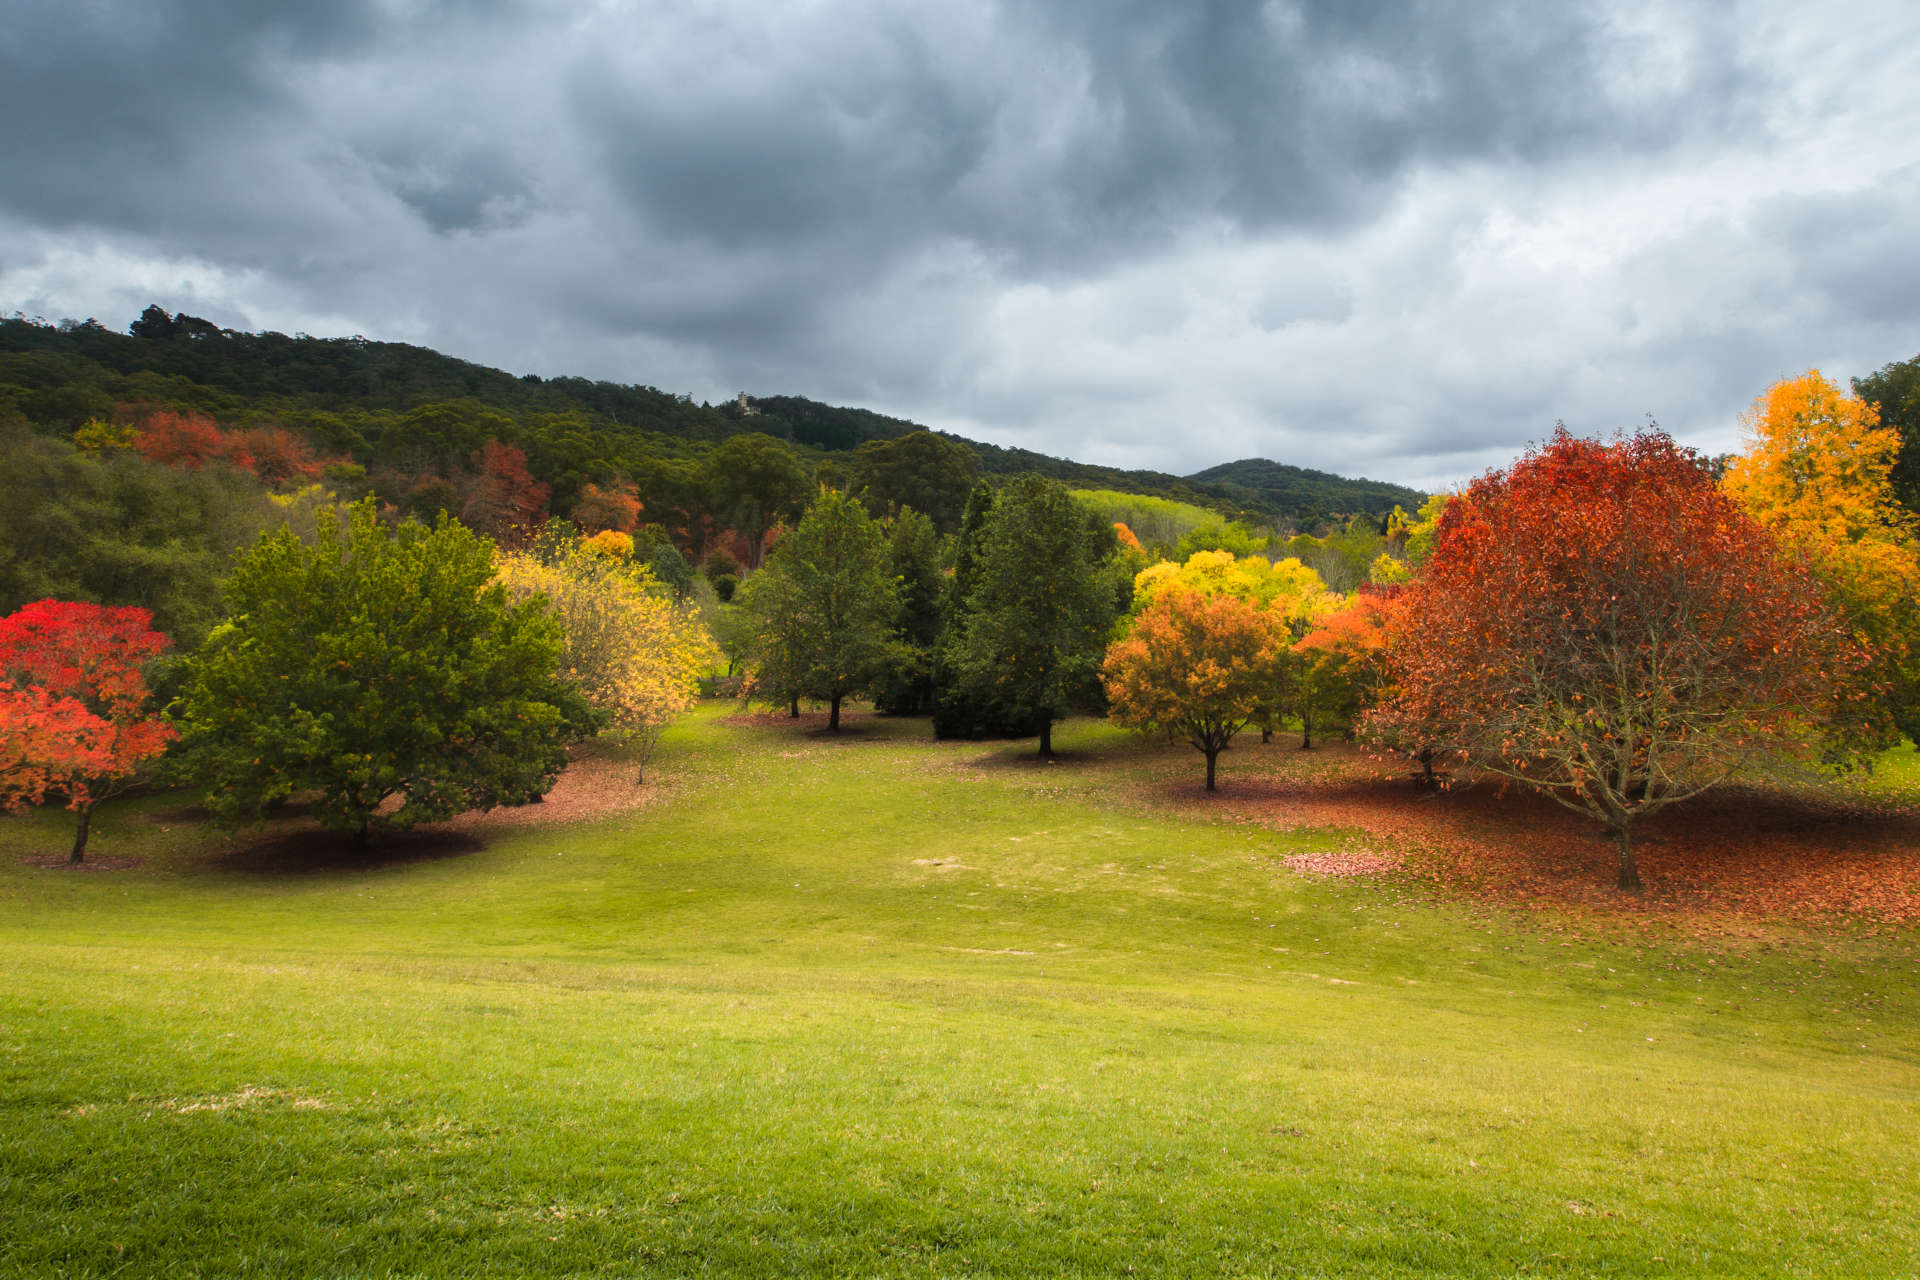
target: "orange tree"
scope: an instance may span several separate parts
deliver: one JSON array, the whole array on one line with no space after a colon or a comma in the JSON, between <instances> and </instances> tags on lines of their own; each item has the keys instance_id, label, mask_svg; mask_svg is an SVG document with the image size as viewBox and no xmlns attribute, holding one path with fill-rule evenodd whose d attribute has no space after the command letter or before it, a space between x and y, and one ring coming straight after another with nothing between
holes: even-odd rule
<instances>
[{"instance_id":1,"label":"orange tree","mask_svg":"<svg viewBox=\"0 0 1920 1280\"><path fill-rule=\"evenodd\" d=\"M1109 646L1103 670L1111 717L1120 725L1184 736L1206 757L1206 790L1215 791L1217 755L1267 706L1287 634L1278 616L1230 594L1206 594L1177 586L1160 591L1136 618L1127 636Z\"/></svg>"},{"instance_id":2,"label":"orange tree","mask_svg":"<svg viewBox=\"0 0 1920 1280\"><path fill-rule=\"evenodd\" d=\"M1309 748L1313 724L1340 720L1351 726L1373 701L1380 686L1386 639L1386 624L1400 585L1384 587L1367 582L1343 603L1321 615L1289 649L1293 667L1293 702L1302 720L1302 749Z\"/></svg>"},{"instance_id":3,"label":"orange tree","mask_svg":"<svg viewBox=\"0 0 1920 1280\"><path fill-rule=\"evenodd\" d=\"M1899 433L1881 424L1877 408L1813 371L1773 384L1745 416L1748 451L1730 462L1724 484L1735 500L1794 553L1808 559L1847 620L1878 659L1868 674L1900 729L1920 737L1920 605L1914 594L1920 579L1920 544L1913 515L1898 503L1891 477L1901 445Z\"/></svg>"},{"instance_id":4,"label":"orange tree","mask_svg":"<svg viewBox=\"0 0 1920 1280\"><path fill-rule=\"evenodd\" d=\"M1414 724L1492 774L1524 783L1603 823L1616 845L1621 888L1640 887L1631 840L1637 818L1723 782L1765 752L1808 752L1821 725L1834 726L1866 713L1866 700L1845 694L1867 654L1827 605L1819 581L1724 493L1696 457L1656 431L1607 443L1574 438L1563 428L1507 471L1488 473L1446 509L1432 556L1388 627L1387 675L1392 690L1377 715L1382 724Z\"/></svg>"},{"instance_id":5,"label":"orange tree","mask_svg":"<svg viewBox=\"0 0 1920 1280\"><path fill-rule=\"evenodd\" d=\"M144 667L168 647L168 637L150 628L151 614L143 608L43 600L0 619L0 808L18 808L42 802L51 791L60 793L78 818L70 862L83 861L94 806L131 778L140 763L161 753L175 736L172 728L151 712Z\"/></svg>"}]
</instances>

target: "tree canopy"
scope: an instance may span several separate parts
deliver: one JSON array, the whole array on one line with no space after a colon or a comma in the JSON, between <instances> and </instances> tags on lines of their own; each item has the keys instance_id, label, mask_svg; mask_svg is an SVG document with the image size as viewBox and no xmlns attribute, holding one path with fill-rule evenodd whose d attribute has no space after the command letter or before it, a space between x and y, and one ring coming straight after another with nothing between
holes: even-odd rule
<instances>
[{"instance_id":1,"label":"tree canopy","mask_svg":"<svg viewBox=\"0 0 1920 1280\"><path fill-rule=\"evenodd\" d=\"M561 627L544 601L513 604L496 581L490 544L454 522L382 524L371 501L321 522L311 545L284 529L269 534L242 556L224 592L230 614L191 661L178 713L188 774L206 787L207 808L224 820L252 817L299 792L313 792L317 820L364 843L375 833L448 818L465 810L534 801L550 787L565 761L564 744L591 725L585 703L556 675L562 649Z\"/></svg>"},{"instance_id":2,"label":"tree canopy","mask_svg":"<svg viewBox=\"0 0 1920 1280\"><path fill-rule=\"evenodd\" d=\"M1392 693L1374 713L1379 729L1412 726L1406 736L1446 742L1489 772L1522 782L1603 823L1616 840L1621 887L1639 887L1631 830L1641 815L1721 784L1764 752L1812 752L1816 727L1844 719L1854 710L1834 692L1865 656L1826 602L1820 583L1722 491L1699 460L1656 431L1607 444L1576 438L1562 430L1509 468L1483 477L1444 511L1433 555L1389 624L1387 664Z\"/></svg>"}]
</instances>

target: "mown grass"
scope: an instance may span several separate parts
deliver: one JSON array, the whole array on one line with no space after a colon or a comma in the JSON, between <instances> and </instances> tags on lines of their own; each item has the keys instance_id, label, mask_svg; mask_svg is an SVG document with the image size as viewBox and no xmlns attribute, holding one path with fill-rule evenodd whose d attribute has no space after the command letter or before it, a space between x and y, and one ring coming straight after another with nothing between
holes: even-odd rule
<instances>
[{"instance_id":1,"label":"mown grass","mask_svg":"<svg viewBox=\"0 0 1920 1280\"><path fill-rule=\"evenodd\" d=\"M922 724L863 721L840 742L777 725L730 725L711 707L669 736L656 766L667 800L599 823L495 832L479 843L404 844L357 865L285 844L286 865L235 853L248 841L210 834L166 796L120 805L97 824L98 853L144 856L137 869L74 873L20 866L14 854L63 848L61 814L0 826L0 1274L59 1275L1912 1275L1920 1249L1920 1082L1912 935L1803 932L1708 944L1489 913L1416 895L1387 880L1313 880L1280 867L1284 854L1344 847L1350 832L1266 830L1127 800L1165 758L1093 723L1068 726L1061 765L1024 762L1016 746L931 744ZM1246 747L1234 768L1306 767L1290 749Z\"/></svg>"}]
</instances>

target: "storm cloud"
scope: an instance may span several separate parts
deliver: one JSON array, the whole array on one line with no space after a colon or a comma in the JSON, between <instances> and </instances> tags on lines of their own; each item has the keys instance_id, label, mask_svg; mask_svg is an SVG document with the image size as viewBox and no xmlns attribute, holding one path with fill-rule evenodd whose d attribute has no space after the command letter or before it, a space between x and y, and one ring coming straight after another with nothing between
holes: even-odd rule
<instances>
[{"instance_id":1,"label":"storm cloud","mask_svg":"<svg viewBox=\"0 0 1920 1280\"><path fill-rule=\"evenodd\" d=\"M854 403L978 437L1096 461L1184 471L1248 455L1435 486L1502 462L1561 419L1588 432L1658 421L1703 449L1732 447L1738 413L1772 378L1816 365L1844 377L1920 351L1920 151L1920 18L1909 4L1853 5L1844 22L1795 4L1245 3L645 4L24 2L0 31L0 309L125 323L150 300L231 326L408 340L520 372L583 374L725 398L740 390Z\"/></svg>"}]
</instances>

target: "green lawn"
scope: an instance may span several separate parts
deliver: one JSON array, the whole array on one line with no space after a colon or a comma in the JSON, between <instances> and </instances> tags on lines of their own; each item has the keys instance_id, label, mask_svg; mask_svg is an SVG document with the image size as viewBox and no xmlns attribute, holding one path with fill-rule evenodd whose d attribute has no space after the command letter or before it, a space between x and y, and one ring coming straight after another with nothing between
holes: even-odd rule
<instances>
[{"instance_id":1,"label":"green lawn","mask_svg":"<svg viewBox=\"0 0 1920 1280\"><path fill-rule=\"evenodd\" d=\"M1050 766L1017 761L1012 746L925 742L925 724L872 722L837 743L777 725L730 725L711 707L669 735L653 768L667 799L602 823L505 831L437 855L264 871L162 796L110 809L96 824L96 853L145 857L138 869L73 873L21 866L18 853L64 850L64 813L0 824L0 1275L1527 1275L1912 1276L1920 1253L1920 950L1913 935L1846 930L1703 944L1438 903L1387 880L1311 880L1277 865L1290 852L1344 847L1348 834L1219 824L1130 801L1134 779L1199 756L1168 757L1087 722L1056 735L1075 758ZM1295 752L1247 745L1232 768L1291 767Z\"/></svg>"}]
</instances>

